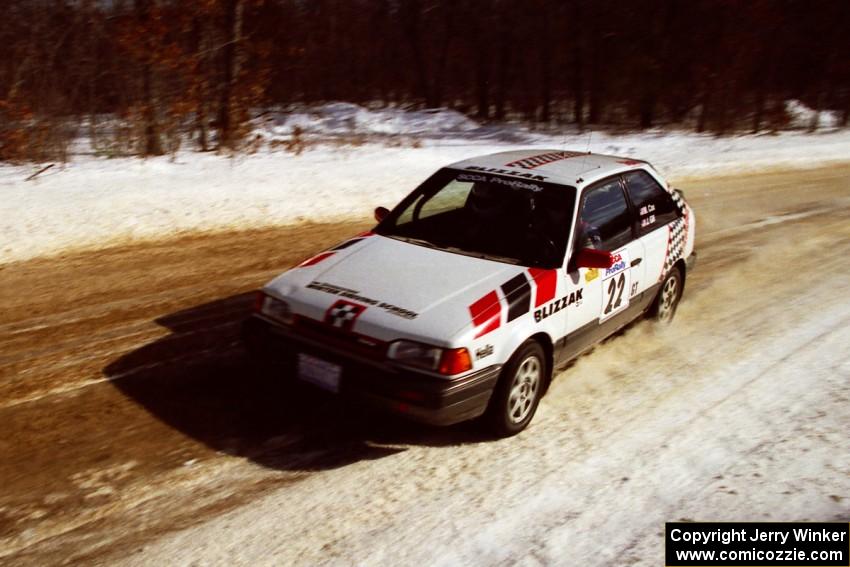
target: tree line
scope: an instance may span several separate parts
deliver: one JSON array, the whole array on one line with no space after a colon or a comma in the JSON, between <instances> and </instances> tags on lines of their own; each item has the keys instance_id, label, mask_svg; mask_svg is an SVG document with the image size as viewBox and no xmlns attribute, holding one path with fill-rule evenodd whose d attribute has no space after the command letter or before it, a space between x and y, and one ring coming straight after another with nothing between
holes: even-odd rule
<instances>
[{"instance_id":1,"label":"tree line","mask_svg":"<svg viewBox=\"0 0 850 567\"><path fill-rule=\"evenodd\" d=\"M785 100L798 99L815 110L835 110L846 127L850 106L850 2L843 0L73 0L4 0L0 5L0 160L63 158L81 135L89 138L94 149L110 154L160 155L189 142L200 150L241 148L250 132L251 115L268 106L339 100L361 103L453 108L484 121L516 119L544 126L570 124L608 128L647 128L670 125L717 133L783 128L786 123Z\"/></svg>"}]
</instances>

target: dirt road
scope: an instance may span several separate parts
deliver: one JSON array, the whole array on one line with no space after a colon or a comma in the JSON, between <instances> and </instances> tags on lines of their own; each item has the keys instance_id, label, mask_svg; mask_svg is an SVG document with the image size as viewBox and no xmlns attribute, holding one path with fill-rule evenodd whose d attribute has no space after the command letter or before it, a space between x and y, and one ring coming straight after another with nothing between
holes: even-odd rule
<instances>
[{"instance_id":1,"label":"dirt road","mask_svg":"<svg viewBox=\"0 0 850 567\"><path fill-rule=\"evenodd\" d=\"M224 564L434 564L518 562L524 564L658 564L664 519L850 519L850 296L850 166L806 171L680 182L697 213L700 260L674 326L663 331L641 322L581 359L556 380L530 430L517 438L489 443L470 424L435 430L360 411L310 390L284 391L254 374L237 340L238 324L251 304L251 290L307 255L364 228L368 223L317 225L192 237L0 266L0 564L31 565L83 563Z\"/></svg>"}]
</instances>

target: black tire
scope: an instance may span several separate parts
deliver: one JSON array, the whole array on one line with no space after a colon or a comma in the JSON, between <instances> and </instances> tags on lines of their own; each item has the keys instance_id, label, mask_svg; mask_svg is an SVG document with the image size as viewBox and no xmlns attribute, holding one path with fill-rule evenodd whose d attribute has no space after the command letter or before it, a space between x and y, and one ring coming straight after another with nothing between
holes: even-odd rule
<instances>
[{"instance_id":1,"label":"black tire","mask_svg":"<svg viewBox=\"0 0 850 567\"><path fill-rule=\"evenodd\" d=\"M548 379L548 370L544 350L538 342L531 340L520 346L503 368L500 379L492 396L485 414L485 422L489 430L498 437L506 437L514 435L525 429L533 418Z\"/></svg>"},{"instance_id":2,"label":"black tire","mask_svg":"<svg viewBox=\"0 0 850 567\"><path fill-rule=\"evenodd\" d=\"M667 275L664 279L649 313L650 317L661 324L668 324L672 322L681 297L684 286L684 281L681 271L675 266Z\"/></svg>"}]
</instances>

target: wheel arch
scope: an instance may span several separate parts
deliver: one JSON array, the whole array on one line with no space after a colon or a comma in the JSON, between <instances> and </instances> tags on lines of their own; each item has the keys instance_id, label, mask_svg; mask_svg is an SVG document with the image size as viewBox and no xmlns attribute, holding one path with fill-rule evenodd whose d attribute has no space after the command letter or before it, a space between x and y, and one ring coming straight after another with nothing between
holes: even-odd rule
<instances>
[{"instance_id":1,"label":"wheel arch","mask_svg":"<svg viewBox=\"0 0 850 567\"><path fill-rule=\"evenodd\" d=\"M681 291L680 289L679 295L681 296L684 291L686 283L687 277L687 273L686 264L684 258L680 258L675 262L673 267L678 269L680 273L682 280Z\"/></svg>"},{"instance_id":2,"label":"wheel arch","mask_svg":"<svg viewBox=\"0 0 850 567\"><path fill-rule=\"evenodd\" d=\"M548 389L552 379L554 371L554 346L551 338L546 332L538 332L529 337L526 342L529 341L534 341L541 345L546 359L545 361L547 370L545 374L542 394L545 394Z\"/></svg>"}]
</instances>

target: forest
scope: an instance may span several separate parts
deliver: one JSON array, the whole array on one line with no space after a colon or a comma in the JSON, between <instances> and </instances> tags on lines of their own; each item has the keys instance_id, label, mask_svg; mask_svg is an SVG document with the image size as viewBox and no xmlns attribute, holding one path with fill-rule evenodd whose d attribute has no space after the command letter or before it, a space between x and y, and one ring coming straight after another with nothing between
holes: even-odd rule
<instances>
[{"instance_id":1,"label":"forest","mask_svg":"<svg viewBox=\"0 0 850 567\"><path fill-rule=\"evenodd\" d=\"M586 127L613 129L681 128L717 134L779 130L788 125L784 102L796 98L817 111L832 110L846 128L850 112L850 2L842 0L7 0L0 1L0 161L64 160L82 136L109 155L158 155L182 148L240 151L250 136L252 120L265 109L334 101L419 108L448 107L485 122L519 121L536 128Z\"/></svg>"}]
</instances>

